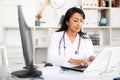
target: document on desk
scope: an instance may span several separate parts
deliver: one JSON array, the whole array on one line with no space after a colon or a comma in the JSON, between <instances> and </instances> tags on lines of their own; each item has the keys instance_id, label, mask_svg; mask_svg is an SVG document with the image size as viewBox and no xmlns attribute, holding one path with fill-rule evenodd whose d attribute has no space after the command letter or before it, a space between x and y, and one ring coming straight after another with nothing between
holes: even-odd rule
<instances>
[{"instance_id":1,"label":"document on desk","mask_svg":"<svg viewBox=\"0 0 120 80\"><path fill-rule=\"evenodd\" d=\"M62 65L61 66L62 69L71 70L82 72L84 72L84 70L88 67L83 67L79 65L75 65L68 63L66 63Z\"/></svg>"}]
</instances>

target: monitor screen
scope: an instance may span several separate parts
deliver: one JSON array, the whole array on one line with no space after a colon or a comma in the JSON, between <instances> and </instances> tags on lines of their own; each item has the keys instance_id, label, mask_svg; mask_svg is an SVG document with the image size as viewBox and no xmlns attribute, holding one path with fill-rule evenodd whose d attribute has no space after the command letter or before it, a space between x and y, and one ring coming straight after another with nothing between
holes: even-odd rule
<instances>
[{"instance_id":1,"label":"monitor screen","mask_svg":"<svg viewBox=\"0 0 120 80\"><path fill-rule=\"evenodd\" d=\"M18 6L18 19L20 32L21 38L22 47L24 59L25 61L26 69L18 71L12 72L12 75L14 75L18 77L24 78L31 77L37 77L41 75L42 73L42 72L35 69L33 65L33 59L34 49L33 45L32 36L31 30L26 23L22 12L22 8L19 4Z\"/></svg>"}]
</instances>

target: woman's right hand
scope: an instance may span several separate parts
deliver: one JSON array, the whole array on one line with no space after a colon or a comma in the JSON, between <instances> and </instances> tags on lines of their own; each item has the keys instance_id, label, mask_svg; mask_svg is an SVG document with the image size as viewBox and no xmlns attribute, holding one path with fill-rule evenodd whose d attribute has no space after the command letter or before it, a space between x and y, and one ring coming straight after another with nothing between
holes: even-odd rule
<instances>
[{"instance_id":1,"label":"woman's right hand","mask_svg":"<svg viewBox=\"0 0 120 80\"><path fill-rule=\"evenodd\" d=\"M81 63L80 61L80 66L85 67L89 66L88 65L87 61L86 61L82 59L81 61L80 59Z\"/></svg>"},{"instance_id":2,"label":"woman's right hand","mask_svg":"<svg viewBox=\"0 0 120 80\"><path fill-rule=\"evenodd\" d=\"M82 67L87 66L88 66L87 61L86 61L82 59L78 60L79 59L72 59L72 58L68 60L69 63L82 66Z\"/></svg>"}]
</instances>

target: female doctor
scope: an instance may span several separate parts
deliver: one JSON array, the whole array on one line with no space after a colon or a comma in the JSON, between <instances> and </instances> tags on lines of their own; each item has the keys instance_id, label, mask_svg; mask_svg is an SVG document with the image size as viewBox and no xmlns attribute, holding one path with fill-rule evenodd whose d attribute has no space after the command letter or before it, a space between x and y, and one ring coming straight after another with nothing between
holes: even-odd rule
<instances>
[{"instance_id":1,"label":"female doctor","mask_svg":"<svg viewBox=\"0 0 120 80\"><path fill-rule=\"evenodd\" d=\"M86 33L82 32L82 26L85 18L85 14L84 13L80 8L73 7L71 8L67 11L65 15L62 23L61 28L54 33L52 34L49 45L48 50L48 63L50 63L54 66L60 66L64 64L65 63L67 63L77 65L87 66L88 64L88 62L92 62L95 58L93 45L90 38L89 37Z\"/></svg>"}]
</instances>

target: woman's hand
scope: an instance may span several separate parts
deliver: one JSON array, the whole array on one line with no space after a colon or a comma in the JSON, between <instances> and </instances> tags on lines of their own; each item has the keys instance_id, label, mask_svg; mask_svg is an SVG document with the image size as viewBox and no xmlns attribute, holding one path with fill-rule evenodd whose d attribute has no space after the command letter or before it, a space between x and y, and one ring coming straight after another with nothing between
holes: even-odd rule
<instances>
[{"instance_id":1,"label":"woman's hand","mask_svg":"<svg viewBox=\"0 0 120 80\"><path fill-rule=\"evenodd\" d=\"M69 63L77 65L81 65L82 67L87 66L88 66L87 61L86 61L82 59L78 60L79 59L74 59L70 58L72 59L68 60Z\"/></svg>"},{"instance_id":2,"label":"woman's hand","mask_svg":"<svg viewBox=\"0 0 120 80\"><path fill-rule=\"evenodd\" d=\"M88 61L92 62L95 58L95 56L90 56Z\"/></svg>"}]
</instances>

